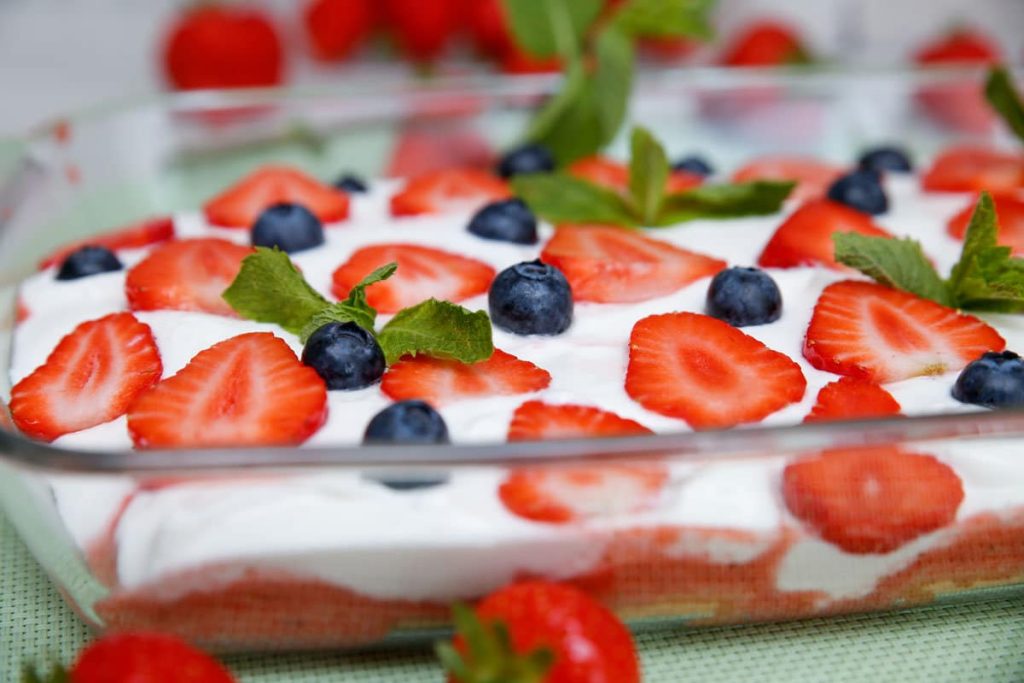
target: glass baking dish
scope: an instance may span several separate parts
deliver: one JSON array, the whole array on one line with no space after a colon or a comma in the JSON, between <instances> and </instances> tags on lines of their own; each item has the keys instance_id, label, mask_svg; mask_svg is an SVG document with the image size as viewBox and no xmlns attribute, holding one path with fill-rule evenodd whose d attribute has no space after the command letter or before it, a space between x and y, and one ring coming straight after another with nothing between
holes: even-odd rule
<instances>
[{"instance_id":1,"label":"glass baking dish","mask_svg":"<svg viewBox=\"0 0 1024 683\"><path fill-rule=\"evenodd\" d=\"M611 605L636 628L794 618L998 596L1024 586L1024 460L1016 459L1024 434L1024 412L1006 411L601 439L415 447L321 447L130 452L74 451L27 440L17 434L5 409L0 430L0 504L71 606L96 630L149 628L174 632L217 650L357 647L423 640L444 628L450 602L476 598L516 577L538 576L576 583ZM558 83L551 76L408 84L348 83L342 88L301 91L208 92L171 96L100 109L42 127L13 145L0 193L0 284L3 288L2 357L9 357L18 283L53 246L143 217L196 206L216 189L261 163L284 160L326 179L343 170L382 176L395 141L410 134L431 138L432 148L481 159L481 144L496 150L514 143L532 110ZM953 141L1012 145L999 127L957 127L930 115L927 98L981 79L973 71L764 73L740 71L692 70L649 73L640 78L630 117L658 132L670 150L702 150L727 169L756 154L783 152L848 162L866 145L897 140L922 160ZM937 456L964 477L964 501L949 524L888 552L849 553L828 545L784 510L779 489L785 466L823 452L883 457L896 451ZM499 525L440 516L430 510L449 488L469 497L492 491L501 476L521 468L554 472L668 470L672 492L658 504L687 512L671 523L655 510L609 512L566 526L521 521ZM382 519L388 538L366 531L367 507L342 503L360 498L373 485L371 516ZM212 554L198 551L212 528L222 530ZM6 371L0 377L5 398L11 387Z\"/></svg>"}]
</instances>

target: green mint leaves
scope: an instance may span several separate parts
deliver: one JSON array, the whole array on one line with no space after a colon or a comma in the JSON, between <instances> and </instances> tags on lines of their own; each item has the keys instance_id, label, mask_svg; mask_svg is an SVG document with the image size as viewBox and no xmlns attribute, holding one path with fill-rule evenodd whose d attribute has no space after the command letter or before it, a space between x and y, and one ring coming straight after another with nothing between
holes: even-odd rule
<instances>
[{"instance_id":1,"label":"green mint leaves","mask_svg":"<svg viewBox=\"0 0 1024 683\"><path fill-rule=\"evenodd\" d=\"M919 244L915 240L865 236L854 233L838 233L833 236L836 260L860 271L884 285L903 290L957 309L994 312L1024 312L1024 259L1011 258L1011 248L997 245L998 224L993 201L985 191L979 199L968 227L959 261L953 268L948 279L943 280L925 256Z\"/></svg>"},{"instance_id":2,"label":"green mint leaves","mask_svg":"<svg viewBox=\"0 0 1024 683\"><path fill-rule=\"evenodd\" d=\"M660 227L700 218L731 218L754 215L765 215L777 212L795 184L787 181L758 181L746 183L702 186L680 192L667 194L666 184L671 172L666 153L655 137L646 129L638 127L632 133L628 195L624 195L610 189L562 173L519 175L512 179L513 190L536 214L553 223L595 223L612 225Z\"/></svg>"},{"instance_id":3,"label":"green mint leaves","mask_svg":"<svg viewBox=\"0 0 1024 683\"><path fill-rule=\"evenodd\" d=\"M481 311L473 312L449 302L432 299L398 312L382 329L379 334L375 332L376 310L367 303L365 291L368 286L390 278L397 270L397 264L391 263L374 270L353 287L344 301L331 303L310 286L285 253L279 250L259 247L245 259L236 278L222 296L241 317L251 320L276 324L299 336L303 343L321 326L334 322L353 322L376 336L388 362L393 363L403 356L420 354L472 363L487 359L493 352L492 331L488 315Z\"/></svg>"},{"instance_id":4,"label":"green mint leaves","mask_svg":"<svg viewBox=\"0 0 1024 683\"><path fill-rule=\"evenodd\" d=\"M1024 141L1024 105L1009 73L1005 67L997 67L990 70L985 86L985 96L989 103L1003 119L1007 125L1017 137Z\"/></svg>"}]
</instances>

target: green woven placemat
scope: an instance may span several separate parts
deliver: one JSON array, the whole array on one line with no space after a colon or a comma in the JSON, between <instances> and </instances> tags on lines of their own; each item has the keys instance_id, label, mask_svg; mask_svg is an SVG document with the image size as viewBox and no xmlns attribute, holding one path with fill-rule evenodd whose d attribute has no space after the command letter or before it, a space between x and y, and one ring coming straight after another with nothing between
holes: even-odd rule
<instances>
[{"instance_id":1,"label":"green woven placemat","mask_svg":"<svg viewBox=\"0 0 1024 683\"><path fill-rule=\"evenodd\" d=\"M1024 599L1017 598L880 616L860 616L795 623L653 633L638 638L647 683L760 683L808 681L835 683L909 683L920 680L930 683L1024 683ZM0 516L0 683L15 683L20 661L42 661L48 654L69 661L90 635L49 583L5 519ZM443 679L428 653L375 653L358 655L311 654L232 657L226 661L242 682L333 683L440 683Z\"/></svg>"}]
</instances>

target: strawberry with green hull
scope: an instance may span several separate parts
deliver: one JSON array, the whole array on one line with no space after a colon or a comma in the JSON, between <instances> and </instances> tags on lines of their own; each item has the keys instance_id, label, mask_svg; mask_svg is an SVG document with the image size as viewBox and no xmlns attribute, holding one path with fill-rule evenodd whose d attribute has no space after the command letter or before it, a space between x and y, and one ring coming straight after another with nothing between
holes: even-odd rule
<instances>
[{"instance_id":1,"label":"strawberry with green hull","mask_svg":"<svg viewBox=\"0 0 1024 683\"><path fill-rule=\"evenodd\" d=\"M267 165L251 173L208 201L203 207L206 218L213 225L226 228L250 229L264 211L277 204L300 204L313 213L324 224L333 223L345 220L349 213L349 198L347 194L329 185L323 183L295 168L281 165Z\"/></svg>"}]
</instances>

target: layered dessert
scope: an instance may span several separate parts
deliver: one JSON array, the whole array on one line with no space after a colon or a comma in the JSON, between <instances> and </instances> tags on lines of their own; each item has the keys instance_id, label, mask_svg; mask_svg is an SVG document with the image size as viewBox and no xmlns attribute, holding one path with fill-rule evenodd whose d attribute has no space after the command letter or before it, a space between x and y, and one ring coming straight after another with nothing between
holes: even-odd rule
<instances>
[{"instance_id":1,"label":"layered dessert","mask_svg":"<svg viewBox=\"0 0 1024 683\"><path fill-rule=\"evenodd\" d=\"M115 450L204 447L468 444L565 438L600 438L838 419L953 413L1022 403L1024 320L1014 314L970 311L969 249L994 205L998 243L1024 251L1024 159L1015 154L960 148L946 151L917 174L898 150L879 150L849 167L808 159L756 159L724 180L700 159L685 159L667 175L649 219L579 223L545 220L551 208L520 192L524 171L546 171L542 149L507 156L498 173L456 168L406 180L344 179L332 187L289 167L265 167L219 191L204 206L62 248L21 286L11 371L11 415L24 434L65 448ZM1024 467L1016 443L993 439L722 459L651 458L515 468L478 464L455 467L254 471L205 478L49 477L57 512L108 595L93 607L106 627L169 630L221 648L357 645L444 620L451 601L474 599L518 577L541 577L580 584L630 617L680 616L711 622L803 616L920 603L954 590L1015 583L1024 578ZM916 292L870 251L884 238L913 238L932 273ZM627 165L596 157L572 165L568 173L639 210ZM754 209L738 207L737 194L779 191L775 179L798 183Z\"/></svg>"}]
</instances>

